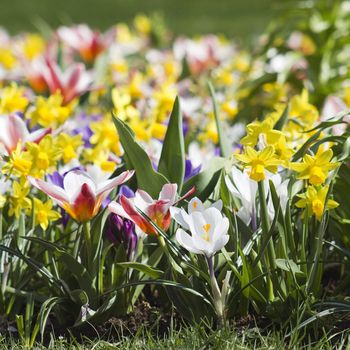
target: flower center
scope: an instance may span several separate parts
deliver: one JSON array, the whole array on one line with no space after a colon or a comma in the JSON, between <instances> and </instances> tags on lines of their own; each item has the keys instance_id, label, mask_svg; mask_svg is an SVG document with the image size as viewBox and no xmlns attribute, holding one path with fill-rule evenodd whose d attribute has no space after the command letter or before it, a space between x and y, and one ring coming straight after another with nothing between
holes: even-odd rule
<instances>
[{"instance_id":1,"label":"flower center","mask_svg":"<svg viewBox=\"0 0 350 350\"><path fill-rule=\"evenodd\" d=\"M325 175L321 167L317 166L313 166L310 170L310 183L314 185L318 185L322 184L325 180Z\"/></svg>"},{"instance_id":2,"label":"flower center","mask_svg":"<svg viewBox=\"0 0 350 350\"><path fill-rule=\"evenodd\" d=\"M202 226L202 227L205 232L205 237L203 238L207 241L209 241L209 231L211 227L211 224L208 223Z\"/></svg>"},{"instance_id":3,"label":"flower center","mask_svg":"<svg viewBox=\"0 0 350 350\"><path fill-rule=\"evenodd\" d=\"M43 152L39 152L37 159L37 165L39 169L43 169L43 170L47 169L49 165L49 161L48 156L47 154Z\"/></svg>"},{"instance_id":4,"label":"flower center","mask_svg":"<svg viewBox=\"0 0 350 350\"><path fill-rule=\"evenodd\" d=\"M260 181L265 179L265 170L264 163L261 161L260 160L252 162L252 166L250 176L250 178L256 181Z\"/></svg>"},{"instance_id":5,"label":"flower center","mask_svg":"<svg viewBox=\"0 0 350 350\"><path fill-rule=\"evenodd\" d=\"M312 210L314 214L318 217L321 217L323 213L324 207L324 205L320 199L314 199L312 202Z\"/></svg>"}]
</instances>

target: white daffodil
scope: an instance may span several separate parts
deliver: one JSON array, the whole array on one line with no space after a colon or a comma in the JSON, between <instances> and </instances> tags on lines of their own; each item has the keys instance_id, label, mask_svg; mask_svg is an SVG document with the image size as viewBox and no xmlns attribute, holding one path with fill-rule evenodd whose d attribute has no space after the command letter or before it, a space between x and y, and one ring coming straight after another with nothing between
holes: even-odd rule
<instances>
[{"instance_id":1,"label":"white daffodil","mask_svg":"<svg viewBox=\"0 0 350 350\"><path fill-rule=\"evenodd\" d=\"M249 175L245 172L241 171L235 167L232 167L231 171L232 179L228 176L225 177L225 181L228 189L231 192L232 196L238 198L241 202L242 206L238 209L237 215L243 222L249 225L253 218L255 221L256 211L256 207L255 202L257 190L257 182L250 179Z\"/></svg>"},{"instance_id":2,"label":"white daffodil","mask_svg":"<svg viewBox=\"0 0 350 350\"><path fill-rule=\"evenodd\" d=\"M173 219L180 225L185 229L189 230L190 228L188 224L187 225L189 215L196 211L201 212L205 211L205 207L201 200L197 197L193 197L188 204L188 213L182 208L172 207L170 208L170 212ZM223 204L221 200L216 201L218 202L213 203L210 207L212 207L217 208L220 212L222 209Z\"/></svg>"},{"instance_id":3,"label":"white daffodil","mask_svg":"<svg viewBox=\"0 0 350 350\"><path fill-rule=\"evenodd\" d=\"M229 239L229 235L227 233L229 226L229 220L225 217L223 217L220 211L216 207L211 207L202 211L194 211L186 217L186 222L192 235L190 235L181 228L176 231L176 238L178 243L189 251L198 254L203 254L208 258L212 257L215 253L223 248L227 243Z\"/></svg>"}]
</instances>

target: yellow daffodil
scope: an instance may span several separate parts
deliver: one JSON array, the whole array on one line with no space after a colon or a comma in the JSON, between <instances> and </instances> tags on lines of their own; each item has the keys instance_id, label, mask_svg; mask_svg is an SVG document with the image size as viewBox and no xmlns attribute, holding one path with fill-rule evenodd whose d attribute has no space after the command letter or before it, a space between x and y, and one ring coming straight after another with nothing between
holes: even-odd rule
<instances>
[{"instance_id":1,"label":"yellow daffodil","mask_svg":"<svg viewBox=\"0 0 350 350\"><path fill-rule=\"evenodd\" d=\"M299 208L308 208L309 215L315 215L318 220L320 220L325 210L325 202L327 195L329 186L328 185L318 188L311 186L307 188L306 192L297 196L301 199L294 204ZM331 199L328 199L326 209L333 209L335 208L340 204L335 201Z\"/></svg>"},{"instance_id":2,"label":"yellow daffodil","mask_svg":"<svg viewBox=\"0 0 350 350\"><path fill-rule=\"evenodd\" d=\"M79 147L83 145L82 136L80 135L71 136L65 133L60 133L57 137L57 139L55 140L57 148L61 150L62 152L62 156L64 163L68 163L69 162L73 159L78 157L78 152Z\"/></svg>"},{"instance_id":3,"label":"yellow daffodil","mask_svg":"<svg viewBox=\"0 0 350 350\"><path fill-rule=\"evenodd\" d=\"M22 44L22 50L24 55L28 60L32 60L40 55L44 51L45 47L45 42L43 38L40 35L36 34L30 34L25 37L25 38Z\"/></svg>"},{"instance_id":4,"label":"yellow daffodil","mask_svg":"<svg viewBox=\"0 0 350 350\"><path fill-rule=\"evenodd\" d=\"M260 122L258 121L248 124L246 128L247 131L247 135L241 139L241 143L246 146L254 147L262 138L263 143L267 145L273 145L279 142L284 135L281 131L272 129L279 118L277 114L272 114Z\"/></svg>"},{"instance_id":5,"label":"yellow daffodil","mask_svg":"<svg viewBox=\"0 0 350 350\"><path fill-rule=\"evenodd\" d=\"M307 154L303 157L303 161L300 163L291 163L290 166L291 169L299 173L298 178L301 179L305 179L309 180L309 183L313 185L320 185L324 183L328 175L328 172L338 167L339 163L334 162L330 162L333 155L332 149L329 149L325 151L318 151L316 155L312 156Z\"/></svg>"},{"instance_id":6,"label":"yellow daffodil","mask_svg":"<svg viewBox=\"0 0 350 350\"><path fill-rule=\"evenodd\" d=\"M20 177L26 177L29 173L32 167L33 156L27 151L23 151L21 142L19 142L15 150L11 152L8 162L2 167L2 172L5 174L11 174Z\"/></svg>"},{"instance_id":7,"label":"yellow daffodil","mask_svg":"<svg viewBox=\"0 0 350 350\"><path fill-rule=\"evenodd\" d=\"M10 206L9 209L9 215L11 216L15 215L17 219L20 215L21 211L29 212L32 206L31 200L27 197L29 193L30 189L29 183L26 179L22 179L20 182L14 181L13 184L13 190L11 195L9 199Z\"/></svg>"},{"instance_id":8,"label":"yellow daffodil","mask_svg":"<svg viewBox=\"0 0 350 350\"><path fill-rule=\"evenodd\" d=\"M30 120L30 124L32 127L38 124L44 127L56 128L65 122L72 112L75 101L70 102L69 104L63 105L63 98L59 90L57 92L51 95L47 98L40 96L38 98L33 109L30 110L26 117Z\"/></svg>"},{"instance_id":9,"label":"yellow daffodil","mask_svg":"<svg viewBox=\"0 0 350 350\"><path fill-rule=\"evenodd\" d=\"M100 146L95 146L97 147L89 148L85 148L83 152L83 156L84 162L88 163L92 163L99 166L103 171L108 172L110 173L114 171L116 167L116 162L110 159L110 152L102 147Z\"/></svg>"},{"instance_id":10,"label":"yellow daffodil","mask_svg":"<svg viewBox=\"0 0 350 350\"><path fill-rule=\"evenodd\" d=\"M136 30L145 35L148 35L151 31L152 26L151 21L148 17L142 14L140 14L136 16L134 20L134 25L136 29Z\"/></svg>"},{"instance_id":11,"label":"yellow daffodil","mask_svg":"<svg viewBox=\"0 0 350 350\"><path fill-rule=\"evenodd\" d=\"M250 171L249 175L251 179L258 182L264 180L266 176L265 173L265 169L273 173L277 172L277 166L282 164L282 161L276 158L274 147L270 146L265 147L262 151L257 151L248 145L245 149L243 154L236 154L235 157L243 163L245 167L250 167Z\"/></svg>"},{"instance_id":12,"label":"yellow daffodil","mask_svg":"<svg viewBox=\"0 0 350 350\"><path fill-rule=\"evenodd\" d=\"M94 122L90 124L90 128L94 134L90 138L91 144L100 146L106 150L111 151L117 155L121 155L122 153L119 141L119 137L113 122L109 116L99 121Z\"/></svg>"},{"instance_id":13,"label":"yellow daffodil","mask_svg":"<svg viewBox=\"0 0 350 350\"><path fill-rule=\"evenodd\" d=\"M16 83L12 83L11 85L6 87L1 91L0 96L0 113L5 114L9 114L15 112L24 112L29 103L28 98L24 94L24 87L18 87Z\"/></svg>"},{"instance_id":14,"label":"yellow daffodil","mask_svg":"<svg viewBox=\"0 0 350 350\"><path fill-rule=\"evenodd\" d=\"M38 199L37 198L33 198L34 206L34 215L35 225L40 225L44 231L45 230L46 230L50 222L58 220L61 216L59 213L53 210L52 209L53 204L52 200L48 200L48 201L44 203Z\"/></svg>"},{"instance_id":15,"label":"yellow daffodil","mask_svg":"<svg viewBox=\"0 0 350 350\"><path fill-rule=\"evenodd\" d=\"M42 178L45 174L53 171L57 162L62 154L61 150L57 148L55 144L51 135L47 135L41 140L39 144L28 142L26 143L26 147L28 151L32 158L32 167L30 173L33 176Z\"/></svg>"},{"instance_id":16,"label":"yellow daffodil","mask_svg":"<svg viewBox=\"0 0 350 350\"><path fill-rule=\"evenodd\" d=\"M10 70L15 66L17 62L16 58L13 54L13 52L10 48L2 47L0 49L0 64L6 69Z\"/></svg>"}]
</instances>

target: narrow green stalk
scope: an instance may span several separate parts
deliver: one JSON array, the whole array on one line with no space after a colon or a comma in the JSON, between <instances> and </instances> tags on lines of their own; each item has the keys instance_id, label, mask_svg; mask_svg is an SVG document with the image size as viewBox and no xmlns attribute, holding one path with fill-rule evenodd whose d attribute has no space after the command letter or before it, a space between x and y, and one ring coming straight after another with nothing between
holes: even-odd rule
<instances>
[{"instance_id":1,"label":"narrow green stalk","mask_svg":"<svg viewBox=\"0 0 350 350\"><path fill-rule=\"evenodd\" d=\"M262 236L265 241L268 237L269 231L269 220L266 202L266 198L264 186L263 181L259 181L258 184L259 197L261 222L262 230ZM274 247L272 239L270 237L267 247L267 251L266 258L269 270L272 271L276 269L276 259ZM274 288L273 283L271 277L271 272L267 275L268 295L269 301L274 300Z\"/></svg>"},{"instance_id":2,"label":"narrow green stalk","mask_svg":"<svg viewBox=\"0 0 350 350\"><path fill-rule=\"evenodd\" d=\"M218 323L218 326L221 327L224 325L224 306L222 300L221 293L215 276L215 272L213 262L213 257L207 257L207 262L210 275L212 294L213 295L214 307L216 311Z\"/></svg>"},{"instance_id":3,"label":"narrow green stalk","mask_svg":"<svg viewBox=\"0 0 350 350\"><path fill-rule=\"evenodd\" d=\"M306 255L306 246L308 234L309 220L309 209L307 206L306 209L304 213L303 224L301 242L300 252L301 264L301 269L306 275L307 277L308 273L308 269Z\"/></svg>"},{"instance_id":4,"label":"narrow green stalk","mask_svg":"<svg viewBox=\"0 0 350 350\"><path fill-rule=\"evenodd\" d=\"M91 222L87 221L83 223L83 228L84 242L86 249L86 267L89 272L91 271L91 260L93 252L91 251L92 249L91 235L90 228L90 223Z\"/></svg>"}]
</instances>

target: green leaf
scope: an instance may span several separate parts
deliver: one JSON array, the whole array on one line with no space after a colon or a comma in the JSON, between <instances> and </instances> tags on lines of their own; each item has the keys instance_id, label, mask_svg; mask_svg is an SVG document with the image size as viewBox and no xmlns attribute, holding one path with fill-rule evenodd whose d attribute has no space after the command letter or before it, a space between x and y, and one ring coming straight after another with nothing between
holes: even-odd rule
<instances>
[{"instance_id":1,"label":"green leaf","mask_svg":"<svg viewBox=\"0 0 350 350\"><path fill-rule=\"evenodd\" d=\"M186 193L194 186L196 190L196 195L203 201L205 201L213 191L219 179L221 171L224 167L226 163L226 159L219 157L213 157L209 162L208 166L201 172L195 176L191 178L185 183L183 187L182 194Z\"/></svg>"},{"instance_id":2,"label":"green leaf","mask_svg":"<svg viewBox=\"0 0 350 350\"><path fill-rule=\"evenodd\" d=\"M45 248L51 251L55 254L57 260L61 262L65 266L67 270L74 275L81 289L85 291L89 298L89 303L93 306L96 301L97 293L92 279L89 273L84 266L71 255L62 248L53 243L44 240L39 238L33 237L25 237L25 239L35 242Z\"/></svg>"},{"instance_id":3,"label":"green leaf","mask_svg":"<svg viewBox=\"0 0 350 350\"><path fill-rule=\"evenodd\" d=\"M145 150L135 141L133 136L128 127L125 123L115 116L113 116L113 120L118 132L120 140L124 150L128 169L134 169L136 172L137 183L139 188L149 193L152 197L157 198L162 188L168 181L164 176L153 169L152 164Z\"/></svg>"},{"instance_id":4,"label":"green leaf","mask_svg":"<svg viewBox=\"0 0 350 350\"><path fill-rule=\"evenodd\" d=\"M124 262L120 263L115 264L123 268L131 268L135 270L139 271L151 277L156 279L160 277L164 272L158 269L156 269L148 265L136 262Z\"/></svg>"},{"instance_id":5,"label":"green leaf","mask_svg":"<svg viewBox=\"0 0 350 350\"><path fill-rule=\"evenodd\" d=\"M185 151L182 121L182 116L178 97L176 97L173 107L163 145L158 168L159 172L163 174L172 183L178 183L178 191L181 192L181 190L185 173Z\"/></svg>"},{"instance_id":6,"label":"green leaf","mask_svg":"<svg viewBox=\"0 0 350 350\"><path fill-rule=\"evenodd\" d=\"M292 272L295 274L303 275L303 273L295 262L289 259L276 259L275 261L277 267L285 271Z\"/></svg>"},{"instance_id":7,"label":"green leaf","mask_svg":"<svg viewBox=\"0 0 350 350\"><path fill-rule=\"evenodd\" d=\"M282 129L286 122L289 114L289 108L290 110L288 103L287 105L278 121L277 122L274 128L274 129L278 130L282 130Z\"/></svg>"},{"instance_id":8,"label":"green leaf","mask_svg":"<svg viewBox=\"0 0 350 350\"><path fill-rule=\"evenodd\" d=\"M223 129L222 124L220 118L220 112L219 107L216 100L215 91L211 83L209 82L208 81L208 85L213 105L214 113L219 140L219 144L221 155L226 158L230 157L232 153L232 148L231 143L228 138Z\"/></svg>"}]
</instances>

